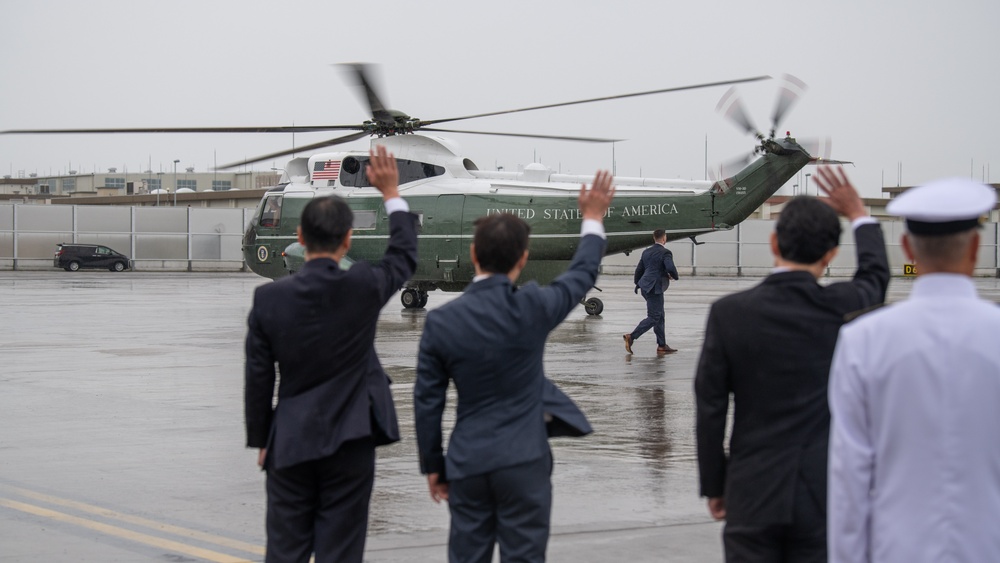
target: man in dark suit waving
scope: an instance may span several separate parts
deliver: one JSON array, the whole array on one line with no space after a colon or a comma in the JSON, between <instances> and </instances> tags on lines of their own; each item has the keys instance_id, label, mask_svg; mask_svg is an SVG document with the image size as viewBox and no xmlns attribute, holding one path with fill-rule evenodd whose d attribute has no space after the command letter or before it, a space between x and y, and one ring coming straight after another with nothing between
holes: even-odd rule
<instances>
[{"instance_id":1,"label":"man in dark suit waving","mask_svg":"<svg viewBox=\"0 0 1000 563\"><path fill-rule=\"evenodd\" d=\"M672 258L672 252L666 248L666 234L664 230L658 229L653 232L654 244L644 250L634 274L635 293L641 293L647 304L647 316L635 328L632 332L623 335L626 351L632 354L632 343L652 327L656 340L658 354L668 354L678 351L668 346L665 339L664 300L663 294L669 286L670 281L679 279L678 273Z\"/></svg>"},{"instance_id":2,"label":"man in dark suit waving","mask_svg":"<svg viewBox=\"0 0 1000 563\"><path fill-rule=\"evenodd\" d=\"M583 415L543 374L543 352L548 333L560 323L594 285L605 246L603 219L614 194L610 173L598 172L591 190L581 186L579 205L583 217L580 242L568 270L543 289L533 282L519 288L514 285L528 259L529 225L511 214L492 215L478 219L470 252L477 276L461 297L428 313L420 345L414 394L415 420L422 473L427 474L432 500L448 500L451 516L449 562L489 562L498 541L502 561L543 562L549 534L552 459L546 434L584 435L591 430ZM453 381L458 392L457 417L445 457L442 444L442 418L449 381Z\"/></svg>"},{"instance_id":3,"label":"man in dark suit waving","mask_svg":"<svg viewBox=\"0 0 1000 563\"><path fill-rule=\"evenodd\" d=\"M819 186L829 196L826 203L814 197L797 197L785 204L770 240L776 266L772 274L756 287L720 299L711 307L695 381L697 420L697 447L702 495L707 497L711 516L727 520L723 536L727 561L826 561L826 513L828 441L830 417L827 399L828 377L838 333L846 315L883 303L890 276L881 226L868 216L862 201L840 168L820 167L817 175ZM817 281L836 254L841 232L838 211L852 222L857 251L857 270L852 280L823 286ZM736 405L728 459L723 449L730 395Z\"/></svg>"},{"instance_id":4,"label":"man in dark suit waving","mask_svg":"<svg viewBox=\"0 0 1000 563\"><path fill-rule=\"evenodd\" d=\"M338 267L350 248L353 216L345 201L336 196L316 197L304 207L298 232L299 242L306 247L306 262L300 272L256 289L246 342L245 401L248 447L260 448L259 463L267 472L267 562L307 562L314 551L316 562L362 562L374 468L374 447L399 440L398 426L387 377L374 351L376 323L380 310L414 272L417 264L416 218L398 192L398 172L395 159L380 145L372 155L366 175L381 193L389 220L389 244L379 263L355 262L348 271ZM272 410L277 364L280 370L277 406Z\"/></svg>"}]
</instances>

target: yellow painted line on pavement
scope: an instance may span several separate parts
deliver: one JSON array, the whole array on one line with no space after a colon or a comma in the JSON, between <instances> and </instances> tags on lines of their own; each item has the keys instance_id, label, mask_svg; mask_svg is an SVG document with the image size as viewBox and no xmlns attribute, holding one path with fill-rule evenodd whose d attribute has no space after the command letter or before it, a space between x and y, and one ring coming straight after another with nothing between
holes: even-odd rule
<instances>
[{"instance_id":1,"label":"yellow painted line on pavement","mask_svg":"<svg viewBox=\"0 0 1000 563\"><path fill-rule=\"evenodd\" d=\"M79 511L171 534L249 553L263 556L267 552L263 546L163 523L141 517L125 514L101 507L48 495L17 487L6 487L22 496L50 504L70 508Z\"/></svg>"},{"instance_id":2,"label":"yellow painted line on pavement","mask_svg":"<svg viewBox=\"0 0 1000 563\"><path fill-rule=\"evenodd\" d=\"M76 525L108 535L191 556L218 563L251 563L249 560L214 551L193 546L110 525L48 509L0 497L0 506L24 512L57 521Z\"/></svg>"}]
</instances>

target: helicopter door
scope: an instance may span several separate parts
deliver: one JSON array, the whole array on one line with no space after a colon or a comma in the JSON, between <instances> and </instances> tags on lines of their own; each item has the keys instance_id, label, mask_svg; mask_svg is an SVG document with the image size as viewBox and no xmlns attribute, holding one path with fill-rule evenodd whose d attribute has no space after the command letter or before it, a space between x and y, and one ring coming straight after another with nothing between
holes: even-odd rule
<instances>
[{"instance_id":1,"label":"helicopter door","mask_svg":"<svg viewBox=\"0 0 1000 563\"><path fill-rule=\"evenodd\" d=\"M429 257L433 257L433 275L446 282L456 281L456 271L464 266L468 268L468 243L462 230L465 195L440 195L436 199L434 208L428 213L424 212L424 222L421 237L427 241L421 252L422 261Z\"/></svg>"}]
</instances>

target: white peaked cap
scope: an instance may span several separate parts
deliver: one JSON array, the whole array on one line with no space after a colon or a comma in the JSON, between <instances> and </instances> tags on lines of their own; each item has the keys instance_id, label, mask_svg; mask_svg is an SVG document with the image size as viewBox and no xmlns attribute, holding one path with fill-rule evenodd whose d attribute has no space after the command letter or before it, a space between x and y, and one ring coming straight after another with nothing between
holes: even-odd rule
<instances>
[{"instance_id":1,"label":"white peaked cap","mask_svg":"<svg viewBox=\"0 0 1000 563\"><path fill-rule=\"evenodd\" d=\"M967 178L948 178L934 181L908 190L889 202L886 209L888 213L905 218L909 232L918 235L942 235L964 231L979 226L981 217L987 214L996 205L997 197L995 189Z\"/></svg>"}]
</instances>

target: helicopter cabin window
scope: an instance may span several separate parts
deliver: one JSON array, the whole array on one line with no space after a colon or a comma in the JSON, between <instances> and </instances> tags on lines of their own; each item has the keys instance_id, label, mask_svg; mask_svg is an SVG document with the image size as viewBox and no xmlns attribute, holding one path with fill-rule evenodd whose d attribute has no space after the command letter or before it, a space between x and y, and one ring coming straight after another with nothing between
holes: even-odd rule
<instances>
[{"instance_id":1,"label":"helicopter cabin window","mask_svg":"<svg viewBox=\"0 0 1000 563\"><path fill-rule=\"evenodd\" d=\"M369 159L365 157L355 157L351 156L344 159L340 174L341 184L348 187L373 187L366 174ZM417 161L399 159L397 163L399 174L399 183L403 184L442 175L445 171L444 167Z\"/></svg>"},{"instance_id":2,"label":"helicopter cabin window","mask_svg":"<svg viewBox=\"0 0 1000 563\"><path fill-rule=\"evenodd\" d=\"M358 230L370 230L376 228L376 212L373 210L353 210L353 229Z\"/></svg>"},{"instance_id":3,"label":"helicopter cabin window","mask_svg":"<svg viewBox=\"0 0 1000 563\"><path fill-rule=\"evenodd\" d=\"M261 212L259 223L260 227L278 227L280 224L282 198L280 195L267 197Z\"/></svg>"}]
</instances>

